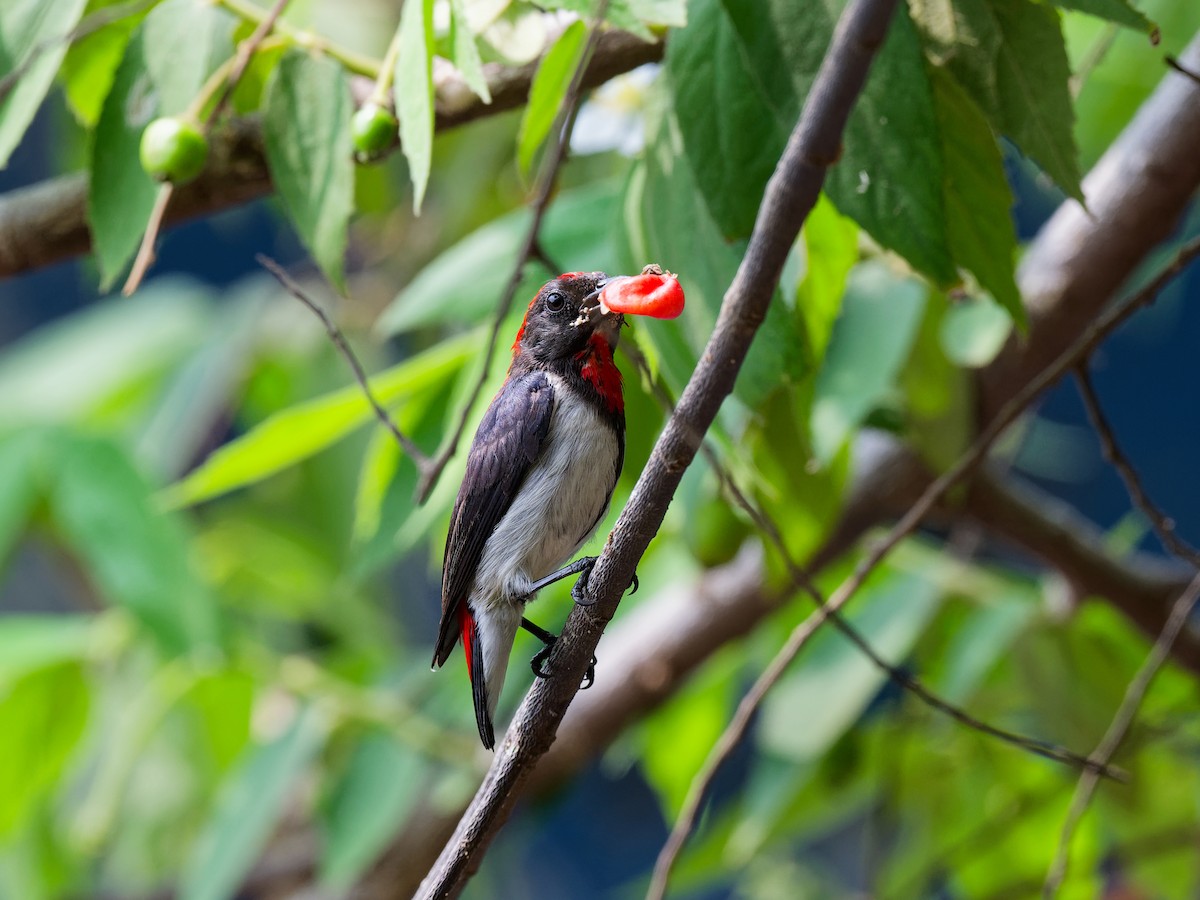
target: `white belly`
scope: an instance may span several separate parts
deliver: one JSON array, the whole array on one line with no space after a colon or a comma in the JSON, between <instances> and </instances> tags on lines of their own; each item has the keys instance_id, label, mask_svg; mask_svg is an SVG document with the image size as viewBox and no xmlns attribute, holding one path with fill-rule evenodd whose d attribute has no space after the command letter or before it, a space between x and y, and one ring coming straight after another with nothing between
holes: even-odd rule
<instances>
[{"instance_id":1,"label":"white belly","mask_svg":"<svg viewBox=\"0 0 1200 900\"><path fill-rule=\"evenodd\" d=\"M532 583L561 567L580 549L605 511L615 483L618 448L617 437L591 405L570 395L561 380L551 376L556 396L545 446L510 507L485 546L470 599L473 608L511 605L526 595Z\"/></svg>"}]
</instances>

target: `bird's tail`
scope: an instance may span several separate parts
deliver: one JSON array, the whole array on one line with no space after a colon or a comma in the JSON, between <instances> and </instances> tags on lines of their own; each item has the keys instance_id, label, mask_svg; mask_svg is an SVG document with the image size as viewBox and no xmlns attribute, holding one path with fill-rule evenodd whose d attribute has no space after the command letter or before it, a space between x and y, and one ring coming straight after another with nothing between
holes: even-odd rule
<instances>
[{"instance_id":1,"label":"bird's tail","mask_svg":"<svg viewBox=\"0 0 1200 900\"><path fill-rule=\"evenodd\" d=\"M486 749L495 749L493 718L504 681L508 662L520 620L519 609L510 615L504 610L495 609L474 611L464 602L459 611L461 631L468 672L472 686L472 694L479 736Z\"/></svg>"}]
</instances>

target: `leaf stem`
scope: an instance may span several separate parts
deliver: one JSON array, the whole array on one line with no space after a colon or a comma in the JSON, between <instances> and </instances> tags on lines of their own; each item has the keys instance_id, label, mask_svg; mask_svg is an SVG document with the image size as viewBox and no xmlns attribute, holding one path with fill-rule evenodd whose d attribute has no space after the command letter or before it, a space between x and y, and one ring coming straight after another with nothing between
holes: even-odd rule
<instances>
[{"instance_id":1,"label":"leaf stem","mask_svg":"<svg viewBox=\"0 0 1200 900\"><path fill-rule=\"evenodd\" d=\"M393 79L401 41L401 28L398 24L384 56L369 102L381 107L390 107L389 94Z\"/></svg>"},{"instance_id":2,"label":"leaf stem","mask_svg":"<svg viewBox=\"0 0 1200 900\"><path fill-rule=\"evenodd\" d=\"M279 22L274 25L277 32L291 39L296 45L325 54L336 60L349 72L374 79L380 76L380 63L369 57L340 46L326 38L313 32L296 28L284 22ZM266 11L243 0L216 0L217 5L224 8L236 16L250 23L259 24L267 15Z\"/></svg>"}]
</instances>

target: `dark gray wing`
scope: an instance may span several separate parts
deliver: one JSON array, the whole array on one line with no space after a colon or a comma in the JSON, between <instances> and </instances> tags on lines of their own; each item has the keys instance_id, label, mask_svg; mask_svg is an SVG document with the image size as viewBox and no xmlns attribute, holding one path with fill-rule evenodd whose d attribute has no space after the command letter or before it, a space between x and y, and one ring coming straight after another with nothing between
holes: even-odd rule
<instances>
[{"instance_id":1,"label":"dark gray wing","mask_svg":"<svg viewBox=\"0 0 1200 900\"><path fill-rule=\"evenodd\" d=\"M443 665L457 641L460 629L459 607L467 601L486 542L504 515L540 452L548 432L554 401L553 387L545 372L530 372L507 384L493 400L476 431L468 456L466 471L452 514L444 558L442 585L442 612L434 660L435 665Z\"/></svg>"}]
</instances>

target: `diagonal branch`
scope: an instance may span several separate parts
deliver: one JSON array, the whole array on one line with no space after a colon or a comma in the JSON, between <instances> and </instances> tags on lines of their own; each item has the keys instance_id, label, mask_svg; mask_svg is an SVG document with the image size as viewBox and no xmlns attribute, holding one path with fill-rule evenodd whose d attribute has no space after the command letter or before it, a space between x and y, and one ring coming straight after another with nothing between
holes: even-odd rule
<instances>
[{"instance_id":1,"label":"diagonal branch","mask_svg":"<svg viewBox=\"0 0 1200 900\"><path fill-rule=\"evenodd\" d=\"M340 329L328 314L314 301L300 287L275 260L262 254L256 254L256 261L270 272L284 289L318 317L331 341L350 367L355 379L378 419L421 471L428 463L428 459L421 449L401 430L371 390L365 370Z\"/></svg>"},{"instance_id":2,"label":"diagonal branch","mask_svg":"<svg viewBox=\"0 0 1200 900\"><path fill-rule=\"evenodd\" d=\"M1149 496L1138 474L1117 442L1111 425L1104 413L1086 365L1076 368L1076 379L1088 417L1099 438L1104 457L1120 476L1133 503L1141 511L1164 546L1178 558L1200 567L1200 554L1176 533L1174 520L1165 514Z\"/></svg>"},{"instance_id":3,"label":"diagonal branch","mask_svg":"<svg viewBox=\"0 0 1200 900\"><path fill-rule=\"evenodd\" d=\"M767 512L753 503L742 490L710 441L705 440L699 448L730 499L748 515L759 531L776 550L788 571L792 587L807 594L817 606L817 613L804 623L805 640L809 639L826 618L878 669L903 690L962 725L1034 754L1079 765L1086 765L1086 758L1050 743L1008 731L981 720L931 690L920 680L884 659L863 634L838 612L830 608L810 575L793 557L776 522ZM692 781L677 819L660 854L648 897L659 898L665 894L667 880L675 860L693 829L703 801L714 777L745 734L743 728L727 740L723 737ZM644 374L655 397L669 415L675 410L668 392L651 374L645 358L634 344L625 344L624 352Z\"/></svg>"},{"instance_id":4,"label":"diagonal branch","mask_svg":"<svg viewBox=\"0 0 1200 900\"><path fill-rule=\"evenodd\" d=\"M591 606L574 608L550 660L555 677L539 680L528 694L499 749L487 776L417 896L424 898L456 896L505 819L536 762L549 747L604 628L612 616L642 554L657 531L676 488L733 384L755 334L763 320L788 252L816 199L828 168L836 160L848 114L864 83L870 64L887 31L896 0L855 0L844 12L800 118L764 194L748 249L722 304L716 328L590 578Z\"/></svg>"},{"instance_id":5,"label":"diagonal branch","mask_svg":"<svg viewBox=\"0 0 1200 900\"><path fill-rule=\"evenodd\" d=\"M1007 402L957 462L924 490L919 498L858 564L852 574L837 588L817 613L797 625L782 647L739 704L735 714L713 748L689 790L684 810L657 861L648 897L657 900L664 896L671 869L699 809L703 791L721 764L743 739L761 703L831 611L838 611L860 588L879 563L905 538L912 534L950 489L967 477L986 455L993 443L1038 395L1089 354L1102 339L1137 310L1149 302L1200 253L1200 237L1186 244L1146 287L1105 312ZM1108 758L1086 757L1048 745L1032 746L1021 738L1021 745L1044 756L1080 766L1097 778L1111 774ZM980 722L981 729L1006 740L1016 737Z\"/></svg>"},{"instance_id":6,"label":"diagonal branch","mask_svg":"<svg viewBox=\"0 0 1200 900\"><path fill-rule=\"evenodd\" d=\"M1187 588L1178 598L1164 627L1143 664L1129 685L1111 724L1091 757L1106 764L1112 759L1132 724L1138 709L1151 683L1168 656L1185 625L1200 596L1200 574L1197 574ZM1077 784L1060 836L1056 854L1043 886L1043 898L1055 897L1066 875L1069 862L1070 846L1076 827L1084 814L1097 787L1098 777L1093 769L1083 772Z\"/></svg>"},{"instance_id":7,"label":"diagonal branch","mask_svg":"<svg viewBox=\"0 0 1200 900\"><path fill-rule=\"evenodd\" d=\"M1193 571L1161 556L1142 553L1114 558L1105 543L1105 535L1098 527L1066 503L1030 485L1008 478L1002 479L985 466L973 476L960 509L995 536L1020 549L1061 574L1081 595L1103 597L1151 639L1160 633L1169 614L1169 607L1187 585ZM1195 673L1200 673L1200 636L1182 635L1172 650L1176 662Z\"/></svg>"}]
</instances>

